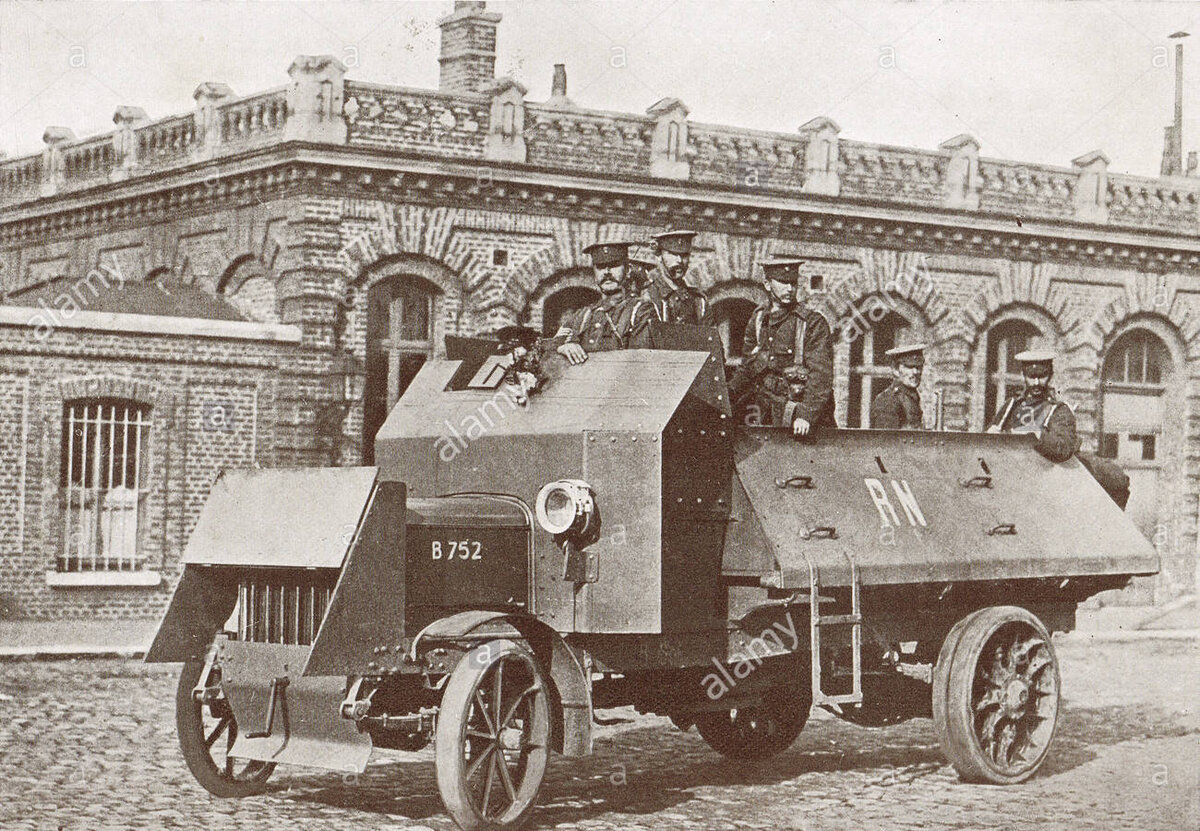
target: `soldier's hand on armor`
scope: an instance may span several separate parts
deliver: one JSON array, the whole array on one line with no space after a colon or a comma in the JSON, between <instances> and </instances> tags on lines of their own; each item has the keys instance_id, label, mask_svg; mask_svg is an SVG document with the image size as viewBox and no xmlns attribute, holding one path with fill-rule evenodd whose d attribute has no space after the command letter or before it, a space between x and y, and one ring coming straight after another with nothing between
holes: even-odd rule
<instances>
[{"instance_id":1,"label":"soldier's hand on armor","mask_svg":"<svg viewBox=\"0 0 1200 831\"><path fill-rule=\"evenodd\" d=\"M811 428L810 422L802 418L797 418L793 423L793 432L794 436L805 436L809 435Z\"/></svg>"},{"instance_id":2,"label":"soldier's hand on armor","mask_svg":"<svg viewBox=\"0 0 1200 831\"><path fill-rule=\"evenodd\" d=\"M565 343L558 347L556 351L563 356L573 365L579 365L586 361L587 357L586 351L578 343Z\"/></svg>"}]
</instances>

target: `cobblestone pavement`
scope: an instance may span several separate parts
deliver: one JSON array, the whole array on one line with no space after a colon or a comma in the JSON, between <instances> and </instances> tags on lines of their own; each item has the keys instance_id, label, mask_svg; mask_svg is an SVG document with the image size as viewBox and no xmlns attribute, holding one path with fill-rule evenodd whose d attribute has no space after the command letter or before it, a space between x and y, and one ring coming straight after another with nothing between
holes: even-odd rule
<instances>
[{"instance_id":1,"label":"cobblestone pavement","mask_svg":"<svg viewBox=\"0 0 1200 831\"><path fill-rule=\"evenodd\" d=\"M780 757L756 764L726 762L706 747L695 731L680 733L664 719L640 716L623 725L601 728L594 757L553 761L531 827L595 829L964 829L1200 829L1200 720L1196 711L1200 656L1196 642L1150 642L1092 645L1075 640L1060 645L1065 701L1055 748L1039 776L1022 786L1000 787L961 784L939 753L928 719L879 730L865 730L816 715L794 746ZM234 802L212 798L191 779L176 749L172 712L175 666L147 666L134 661L94 661L0 664L0 828L5 831L146 829L344 829L453 828L439 805L429 750L408 758L381 753L357 780L280 768L267 795Z\"/></svg>"}]
</instances>

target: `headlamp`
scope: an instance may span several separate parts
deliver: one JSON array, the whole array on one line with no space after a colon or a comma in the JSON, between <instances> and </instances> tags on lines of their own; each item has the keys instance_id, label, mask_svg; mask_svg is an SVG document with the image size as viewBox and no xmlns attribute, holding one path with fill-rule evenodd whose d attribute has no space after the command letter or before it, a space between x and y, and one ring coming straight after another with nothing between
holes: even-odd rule
<instances>
[{"instance_id":1,"label":"headlamp","mask_svg":"<svg viewBox=\"0 0 1200 831\"><path fill-rule=\"evenodd\" d=\"M544 485L536 496L535 513L538 522L544 530L556 536L570 535L577 542L584 545L598 537L600 519L594 491L586 482L579 480L558 480Z\"/></svg>"}]
</instances>

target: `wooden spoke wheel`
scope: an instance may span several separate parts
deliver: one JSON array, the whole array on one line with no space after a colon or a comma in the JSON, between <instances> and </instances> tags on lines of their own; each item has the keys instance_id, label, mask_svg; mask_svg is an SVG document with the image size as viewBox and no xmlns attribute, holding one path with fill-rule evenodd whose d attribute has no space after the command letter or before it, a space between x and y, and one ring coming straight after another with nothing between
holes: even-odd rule
<instances>
[{"instance_id":1,"label":"wooden spoke wheel","mask_svg":"<svg viewBox=\"0 0 1200 831\"><path fill-rule=\"evenodd\" d=\"M186 764L200 785L217 797L238 798L265 792L266 782L275 769L275 764L256 760L239 760L229 754L237 737L237 723L229 703L220 690L220 668L212 668L203 680L206 694L200 699L193 695L206 665L203 661L185 663L179 679L176 701L176 720L180 746Z\"/></svg>"},{"instance_id":2,"label":"wooden spoke wheel","mask_svg":"<svg viewBox=\"0 0 1200 831\"><path fill-rule=\"evenodd\" d=\"M1044 761L1055 734L1060 697L1060 677L1056 655L1048 631L1034 615L1020 607L991 607L971 614L954 626L943 645L933 675L932 707L935 727L944 753L965 781L1005 784L1021 782L1032 776Z\"/></svg>"},{"instance_id":3,"label":"wooden spoke wheel","mask_svg":"<svg viewBox=\"0 0 1200 831\"><path fill-rule=\"evenodd\" d=\"M546 768L551 737L550 698L546 683L531 652L510 640L500 639L483 644L464 656L449 677L442 698L435 734L437 783L445 808L463 830L516 828L527 819L535 803Z\"/></svg>"},{"instance_id":4,"label":"wooden spoke wheel","mask_svg":"<svg viewBox=\"0 0 1200 831\"><path fill-rule=\"evenodd\" d=\"M695 714L695 723L701 735L711 748L723 755L734 759L755 760L777 755L787 749L799 735L807 720L811 704L811 694L800 686L777 687L765 693L761 703L727 710L700 712Z\"/></svg>"}]
</instances>

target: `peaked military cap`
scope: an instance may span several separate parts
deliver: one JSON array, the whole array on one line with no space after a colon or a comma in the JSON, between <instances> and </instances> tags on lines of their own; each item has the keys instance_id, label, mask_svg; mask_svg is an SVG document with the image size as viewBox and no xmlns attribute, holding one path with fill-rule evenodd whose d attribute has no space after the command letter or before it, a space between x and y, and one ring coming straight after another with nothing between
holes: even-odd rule
<instances>
[{"instance_id":1,"label":"peaked military cap","mask_svg":"<svg viewBox=\"0 0 1200 831\"><path fill-rule=\"evenodd\" d=\"M611 241L613 242L596 243L584 248L582 252L591 256L593 267L601 268L628 263L628 249L632 243L624 241Z\"/></svg>"},{"instance_id":2,"label":"peaked military cap","mask_svg":"<svg viewBox=\"0 0 1200 831\"><path fill-rule=\"evenodd\" d=\"M656 260L650 255L639 251L636 254L631 252L628 256L628 261L633 264L639 265L648 272L657 268L658 264Z\"/></svg>"},{"instance_id":3,"label":"peaked military cap","mask_svg":"<svg viewBox=\"0 0 1200 831\"><path fill-rule=\"evenodd\" d=\"M773 257L761 263L765 276L770 280L774 280L786 283L795 284L799 282L799 267L806 262L802 259L790 257Z\"/></svg>"},{"instance_id":4,"label":"peaked military cap","mask_svg":"<svg viewBox=\"0 0 1200 831\"><path fill-rule=\"evenodd\" d=\"M652 237L662 250L681 255L690 253L692 249L693 238L698 234L694 231L684 230L672 230L663 233L657 234Z\"/></svg>"},{"instance_id":5,"label":"peaked military cap","mask_svg":"<svg viewBox=\"0 0 1200 831\"><path fill-rule=\"evenodd\" d=\"M885 355L893 359L897 365L904 366L923 366L924 362L924 357L923 353L926 347L924 343L916 344L895 347L886 351Z\"/></svg>"},{"instance_id":6,"label":"peaked military cap","mask_svg":"<svg viewBox=\"0 0 1200 831\"><path fill-rule=\"evenodd\" d=\"M536 344L540 336L537 330L525 326L511 325L499 329L494 336L500 343L501 351L509 351L514 348L520 346L530 349Z\"/></svg>"},{"instance_id":7,"label":"peaked military cap","mask_svg":"<svg viewBox=\"0 0 1200 831\"><path fill-rule=\"evenodd\" d=\"M1053 363L1056 354L1051 350L1047 349L1028 349L1016 355L1014 359L1018 362L1023 364L1042 363Z\"/></svg>"}]
</instances>

